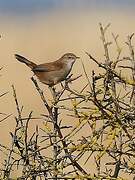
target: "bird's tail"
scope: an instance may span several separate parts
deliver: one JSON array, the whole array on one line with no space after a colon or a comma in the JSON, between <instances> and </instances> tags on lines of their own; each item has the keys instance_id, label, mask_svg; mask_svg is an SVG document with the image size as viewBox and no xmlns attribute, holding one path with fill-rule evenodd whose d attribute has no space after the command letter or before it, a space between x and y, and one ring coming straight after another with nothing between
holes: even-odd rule
<instances>
[{"instance_id":1,"label":"bird's tail","mask_svg":"<svg viewBox=\"0 0 135 180\"><path fill-rule=\"evenodd\" d=\"M37 66L36 64L30 61L24 57L20 55L16 54L15 53L15 58L19 61L26 64L26 65L32 69Z\"/></svg>"}]
</instances>

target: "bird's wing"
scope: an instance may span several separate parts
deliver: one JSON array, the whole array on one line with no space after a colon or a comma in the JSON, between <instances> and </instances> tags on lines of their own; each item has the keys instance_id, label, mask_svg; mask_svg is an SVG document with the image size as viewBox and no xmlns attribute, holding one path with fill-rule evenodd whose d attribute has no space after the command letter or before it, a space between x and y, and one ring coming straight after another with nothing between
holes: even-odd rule
<instances>
[{"instance_id":1,"label":"bird's wing","mask_svg":"<svg viewBox=\"0 0 135 180\"><path fill-rule=\"evenodd\" d=\"M54 71L58 71L63 67L61 63L57 62L58 63L54 62L50 62L52 63L47 63L38 65L32 69L34 72L47 72Z\"/></svg>"}]
</instances>

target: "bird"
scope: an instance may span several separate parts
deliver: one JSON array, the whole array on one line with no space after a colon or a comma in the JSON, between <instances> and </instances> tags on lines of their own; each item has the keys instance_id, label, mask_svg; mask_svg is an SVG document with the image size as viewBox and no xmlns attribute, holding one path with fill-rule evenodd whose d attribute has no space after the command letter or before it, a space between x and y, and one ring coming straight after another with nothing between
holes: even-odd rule
<instances>
[{"instance_id":1,"label":"bird","mask_svg":"<svg viewBox=\"0 0 135 180\"><path fill-rule=\"evenodd\" d=\"M26 64L37 77L41 83L42 82L44 84L49 85L47 86L51 87L65 80L66 80L67 76L68 76L72 69L73 65L77 59L81 58L72 53L66 53L58 59L52 62L40 64L38 65L35 63L22 56L18 54L15 54L15 58L20 62Z\"/></svg>"}]
</instances>

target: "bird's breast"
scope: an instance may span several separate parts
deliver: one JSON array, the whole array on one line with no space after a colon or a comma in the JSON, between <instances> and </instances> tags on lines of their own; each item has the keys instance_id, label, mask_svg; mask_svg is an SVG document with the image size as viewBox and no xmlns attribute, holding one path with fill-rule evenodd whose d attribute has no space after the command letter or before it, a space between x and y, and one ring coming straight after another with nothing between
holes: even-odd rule
<instances>
[{"instance_id":1,"label":"bird's breast","mask_svg":"<svg viewBox=\"0 0 135 180\"><path fill-rule=\"evenodd\" d=\"M70 61L65 65L67 66L67 70L70 71L75 61L73 60L74 61Z\"/></svg>"}]
</instances>

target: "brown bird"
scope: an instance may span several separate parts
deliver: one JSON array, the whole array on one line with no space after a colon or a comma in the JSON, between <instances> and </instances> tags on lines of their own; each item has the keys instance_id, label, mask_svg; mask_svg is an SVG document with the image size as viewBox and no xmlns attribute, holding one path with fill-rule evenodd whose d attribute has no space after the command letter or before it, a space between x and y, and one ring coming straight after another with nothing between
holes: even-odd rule
<instances>
[{"instance_id":1,"label":"brown bird","mask_svg":"<svg viewBox=\"0 0 135 180\"><path fill-rule=\"evenodd\" d=\"M41 82L47 85L52 86L53 86L62 81L66 80L66 78L70 72L74 63L75 63L76 59L81 58L79 57L78 57L72 53L66 53L59 59L53 62L41 64L38 65L29 60L24 57L17 54L15 54L15 58L19 61L26 64L31 69Z\"/></svg>"}]
</instances>

